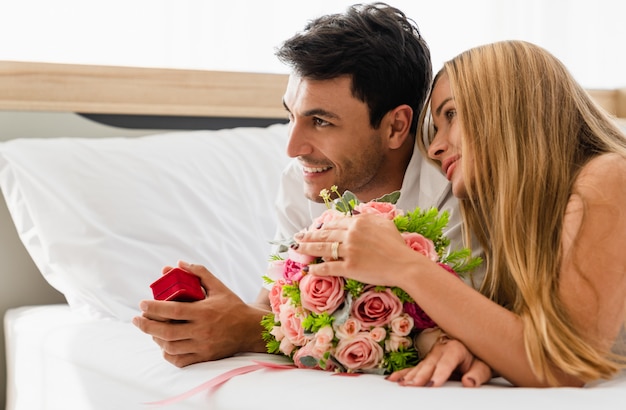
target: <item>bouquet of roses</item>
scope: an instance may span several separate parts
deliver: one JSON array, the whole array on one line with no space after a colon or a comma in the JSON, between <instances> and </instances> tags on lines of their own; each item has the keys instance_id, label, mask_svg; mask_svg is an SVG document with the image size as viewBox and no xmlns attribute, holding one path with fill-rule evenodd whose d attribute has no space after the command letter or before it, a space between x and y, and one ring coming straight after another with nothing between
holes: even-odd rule
<instances>
[{"instance_id":1,"label":"bouquet of roses","mask_svg":"<svg viewBox=\"0 0 626 410\"><path fill-rule=\"evenodd\" d=\"M301 254L291 247L292 239L279 244L278 253L272 256L265 281L272 285L269 295L272 311L262 319L263 335L269 353L281 354L291 358L297 367L343 372L388 373L418 364L419 356L413 342L414 336L422 330L437 326L401 288L368 285L355 280L338 277L321 277L304 272L302 267L315 263L322 263L322 259ZM311 226L315 227L331 219L366 213L375 214L393 221L409 247L423 254L457 276L473 269L481 263L481 258L472 258L470 249L448 251L449 239L442 234L449 217L447 211L441 212L434 208L424 211L419 208L406 213L395 206L400 192L395 192L373 201L362 203L350 192L340 195L334 185L330 192L324 189L321 194L328 208ZM340 198L330 201L331 192Z\"/></svg>"}]
</instances>

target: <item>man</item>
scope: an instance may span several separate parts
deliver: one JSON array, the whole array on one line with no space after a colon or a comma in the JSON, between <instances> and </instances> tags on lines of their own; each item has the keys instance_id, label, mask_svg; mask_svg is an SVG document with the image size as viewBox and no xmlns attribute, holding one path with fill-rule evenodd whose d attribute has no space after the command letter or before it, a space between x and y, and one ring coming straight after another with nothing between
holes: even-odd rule
<instances>
[{"instance_id":1,"label":"man","mask_svg":"<svg viewBox=\"0 0 626 410\"><path fill-rule=\"evenodd\" d=\"M326 209L319 195L320 190L337 185L340 191L351 190L361 201L368 201L397 190L402 190L398 206L403 209L438 207L451 211L448 235L454 247L461 245L460 222L456 202L443 175L423 159L415 147L416 125L432 79L430 53L415 24L397 9L379 3L350 7L345 13L320 17L310 22L303 31L285 42L277 52L278 58L293 68L283 100L289 116L287 155L295 158L284 173L277 201L278 222L277 238L287 238L307 226ZM266 289L262 290L255 304L246 304L202 266L183 264L179 266L199 276L208 294L207 299L192 303L141 301L142 316L134 319L135 325L150 335L161 348L165 359L179 367L230 356L240 352L265 352L260 319L270 311ZM167 318L178 322L149 320L149 317Z\"/></svg>"}]
</instances>

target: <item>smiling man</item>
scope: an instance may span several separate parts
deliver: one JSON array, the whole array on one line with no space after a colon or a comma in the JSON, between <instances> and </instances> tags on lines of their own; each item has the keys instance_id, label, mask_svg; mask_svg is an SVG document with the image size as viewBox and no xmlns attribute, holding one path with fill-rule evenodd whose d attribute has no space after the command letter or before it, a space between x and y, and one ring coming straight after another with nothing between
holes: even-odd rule
<instances>
[{"instance_id":1,"label":"smiling man","mask_svg":"<svg viewBox=\"0 0 626 410\"><path fill-rule=\"evenodd\" d=\"M287 154L294 159L284 172L276 202L278 220L277 239L286 239L306 227L326 209L319 192L336 184L340 191L351 190L361 201L368 201L398 190L402 191L398 205L402 209L437 207L451 212L447 234L456 248L462 244L456 198L452 197L446 177L421 157L415 141L417 118L423 106L432 78L430 53L415 24L399 10L381 3L351 6L345 13L323 16L308 23L304 30L286 41L277 51L278 58L293 69L282 101L289 115ZM159 301L142 301L143 316L135 318L134 323L161 347L165 359L177 366L223 358L242 352L265 352L265 345L261 337L260 319L270 311L267 290L262 289L256 303L246 304L202 266L182 264L182 268L199 276L208 292L207 299L189 304ZM178 320L165 322L148 319L158 317ZM259 266L259 282L265 268Z\"/></svg>"}]
</instances>

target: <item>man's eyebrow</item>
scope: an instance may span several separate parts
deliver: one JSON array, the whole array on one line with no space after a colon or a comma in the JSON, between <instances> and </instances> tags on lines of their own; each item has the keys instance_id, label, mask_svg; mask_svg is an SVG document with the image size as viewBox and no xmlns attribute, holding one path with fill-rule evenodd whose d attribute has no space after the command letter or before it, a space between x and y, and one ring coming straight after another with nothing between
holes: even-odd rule
<instances>
[{"instance_id":1,"label":"man's eyebrow","mask_svg":"<svg viewBox=\"0 0 626 410\"><path fill-rule=\"evenodd\" d=\"M340 117L336 114L332 112L319 108L315 108L304 112L305 117L306 116L317 116L325 118L335 119L339 119Z\"/></svg>"},{"instance_id":2,"label":"man's eyebrow","mask_svg":"<svg viewBox=\"0 0 626 410\"><path fill-rule=\"evenodd\" d=\"M332 112L319 108L315 108L304 112L303 115L309 117L314 116L318 116L326 118L335 119L340 119L340 117L336 114ZM283 98L282 103L285 109L289 112L291 112L291 111L285 102Z\"/></svg>"},{"instance_id":3,"label":"man's eyebrow","mask_svg":"<svg viewBox=\"0 0 626 410\"><path fill-rule=\"evenodd\" d=\"M447 97L449 98L444 99L444 101L442 101L440 105L436 108L435 113L436 116L439 116L443 107L447 102L452 100L453 98L451 97Z\"/></svg>"}]
</instances>

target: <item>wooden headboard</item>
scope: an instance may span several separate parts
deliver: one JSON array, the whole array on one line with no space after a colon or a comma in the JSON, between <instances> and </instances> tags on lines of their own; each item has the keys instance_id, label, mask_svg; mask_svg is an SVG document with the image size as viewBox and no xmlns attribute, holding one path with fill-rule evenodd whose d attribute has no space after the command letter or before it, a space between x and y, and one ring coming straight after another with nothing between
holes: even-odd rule
<instances>
[{"instance_id":1,"label":"wooden headboard","mask_svg":"<svg viewBox=\"0 0 626 410\"><path fill-rule=\"evenodd\" d=\"M92 113L97 114L173 115L190 116L256 118L285 118L281 101L287 80L287 75L254 73L169 69L98 66L0 61L0 110L13 110Z\"/></svg>"}]
</instances>

